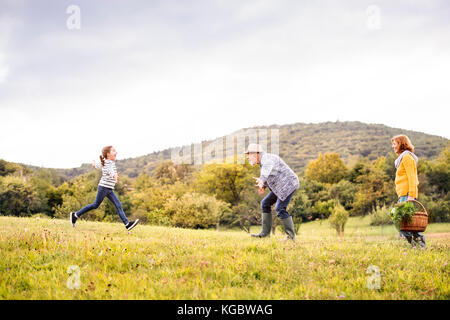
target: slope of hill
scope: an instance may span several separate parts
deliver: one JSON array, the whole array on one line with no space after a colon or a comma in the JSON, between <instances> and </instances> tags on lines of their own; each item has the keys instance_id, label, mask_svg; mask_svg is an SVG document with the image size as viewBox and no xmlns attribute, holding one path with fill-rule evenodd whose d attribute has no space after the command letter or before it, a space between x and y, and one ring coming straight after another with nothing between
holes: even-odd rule
<instances>
[{"instance_id":1,"label":"slope of hill","mask_svg":"<svg viewBox=\"0 0 450 320\"><path fill-rule=\"evenodd\" d=\"M435 158L445 147L449 140L441 137L418 132L389 127L381 124L367 124L359 122L329 122L317 124L296 124L281 126L276 126L280 131L280 155L286 159L294 168L298 170L302 168L312 159L316 159L319 152L337 152L348 162L353 159L362 158L367 157L370 161L382 156L387 156L392 150L390 141L391 137L399 134L405 134L410 137L415 147L415 153L420 157L431 159Z\"/></svg>"},{"instance_id":2,"label":"slope of hill","mask_svg":"<svg viewBox=\"0 0 450 320\"><path fill-rule=\"evenodd\" d=\"M409 136L416 148L417 155L424 158L433 159L442 151L449 142L446 138L419 132L390 127L380 124L368 124L360 122L338 122L313 124L299 123L284 125L261 126L247 129L279 129L279 152L281 157L297 171L301 171L311 159L315 159L320 152L338 152L349 165L359 158L375 159L380 156L385 156L392 152L390 142L391 137L398 134L405 134ZM134 178L141 173L151 174L160 162L171 158L171 148L139 157L119 160L117 166L121 173ZM78 168L57 170L68 178L79 175L90 170L90 165L86 164ZM238 136L247 130L243 129L231 134ZM203 146L207 146L212 140L202 142Z\"/></svg>"},{"instance_id":3,"label":"slope of hill","mask_svg":"<svg viewBox=\"0 0 450 320\"><path fill-rule=\"evenodd\" d=\"M366 156L370 161L380 156L385 156L392 152L390 142L391 137L398 134L405 134L409 136L415 145L418 156L430 159L435 158L445 147L449 140L445 138L418 132L394 128L379 124L367 124L359 122L328 122L316 124L306 124L300 123L285 125L262 126L258 129L279 129L279 153L296 171L302 170L311 159L315 159L320 152L337 152L344 158L347 163ZM160 161L171 159L171 148L161 151L140 157L118 161L117 165L120 170L131 177L135 176L142 172L151 173ZM244 129L231 134L239 136ZM203 145L208 145L211 141L202 141Z\"/></svg>"}]
</instances>

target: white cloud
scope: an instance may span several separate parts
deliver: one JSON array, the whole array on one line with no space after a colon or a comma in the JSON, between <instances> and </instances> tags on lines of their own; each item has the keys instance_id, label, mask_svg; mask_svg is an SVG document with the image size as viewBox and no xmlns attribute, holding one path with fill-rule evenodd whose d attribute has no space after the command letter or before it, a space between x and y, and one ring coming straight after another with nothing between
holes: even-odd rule
<instances>
[{"instance_id":1,"label":"white cloud","mask_svg":"<svg viewBox=\"0 0 450 320\"><path fill-rule=\"evenodd\" d=\"M0 12L0 85L5 82L7 77L9 73L9 67L7 61L8 45L11 39L12 31L20 25L20 21L16 18L11 17L4 13Z\"/></svg>"},{"instance_id":2,"label":"white cloud","mask_svg":"<svg viewBox=\"0 0 450 320\"><path fill-rule=\"evenodd\" d=\"M0 84L1 84L6 81L6 78L8 74L8 66L3 64L2 63L0 58Z\"/></svg>"},{"instance_id":3,"label":"white cloud","mask_svg":"<svg viewBox=\"0 0 450 320\"><path fill-rule=\"evenodd\" d=\"M0 126L0 158L51 167L74 167L95 158L103 145L114 144L119 152L119 158L139 156L158 150L222 136L244 127L284 123L358 120L425 132L450 137L450 132L446 123L450 94L446 87L450 79L450 48L445 43L450 31L435 20L432 11L421 15L416 12L422 5L417 3L413 13L407 11L412 8L380 1L383 22L381 30L375 32L367 29L365 24L367 3L351 2L345 7L332 1L319 5L313 3L305 4L295 1L207 1L188 6L182 2L163 2L150 10L152 17L145 19L146 11L120 14L111 7L101 7L111 15L109 24L103 19L95 19L87 4L80 3L84 23L78 33L51 26L35 35L33 26L22 26L21 31L33 34L28 44L17 34L16 47L8 46L8 81L3 83L6 95L0 95L0 117L8 120Z\"/></svg>"}]
</instances>

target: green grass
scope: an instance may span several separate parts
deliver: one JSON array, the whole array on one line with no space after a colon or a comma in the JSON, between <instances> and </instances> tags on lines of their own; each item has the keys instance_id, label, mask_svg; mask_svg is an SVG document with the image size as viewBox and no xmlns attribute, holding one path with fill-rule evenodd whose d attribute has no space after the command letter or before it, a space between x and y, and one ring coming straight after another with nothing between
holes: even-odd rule
<instances>
[{"instance_id":1,"label":"green grass","mask_svg":"<svg viewBox=\"0 0 450 320\"><path fill-rule=\"evenodd\" d=\"M431 224L427 230L427 250L415 249L399 238L393 226L370 227L368 218L350 218L344 237L337 237L325 221L302 224L296 243L279 241L284 237L280 231L269 239L253 239L246 233L239 231L191 230L139 225L129 234L120 223L78 222L76 228L72 228L67 220L0 217L0 299L450 299L449 282L450 224ZM372 275L365 273L370 265L379 266L382 288L373 290L367 288L367 280ZM66 283L70 276L67 271L72 264L80 268L80 289L69 289ZM252 231L259 231L260 227L254 227Z\"/></svg>"}]
</instances>

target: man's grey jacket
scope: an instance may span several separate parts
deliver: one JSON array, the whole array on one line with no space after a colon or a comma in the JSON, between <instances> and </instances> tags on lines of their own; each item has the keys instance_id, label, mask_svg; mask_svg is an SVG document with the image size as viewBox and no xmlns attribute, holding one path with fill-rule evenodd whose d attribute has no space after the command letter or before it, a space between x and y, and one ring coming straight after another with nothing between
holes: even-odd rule
<instances>
[{"instance_id":1,"label":"man's grey jacket","mask_svg":"<svg viewBox=\"0 0 450 320\"><path fill-rule=\"evenodd\" d=\"M265 185L269 187L282 202L294 191L299 188L299 181L298 177L290 167L277 155L264 152L260 152L260 158L261 172L260 177L265 183Z\"/></svg>"}]
</instances>

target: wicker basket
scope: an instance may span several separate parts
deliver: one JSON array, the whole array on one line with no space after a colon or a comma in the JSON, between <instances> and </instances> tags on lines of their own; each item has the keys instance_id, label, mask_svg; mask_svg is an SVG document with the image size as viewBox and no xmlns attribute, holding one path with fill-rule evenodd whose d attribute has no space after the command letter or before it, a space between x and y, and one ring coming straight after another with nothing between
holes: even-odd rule
<instances>
[{"instance_id":1,"label":"wicker basket","mask_svg":"<svg viewBox=\"0 0 450 320\"><path fill-rule=\"evenodd\" d=\"M413 200L411 201L417 203L421 206L421 211L417 211L413 216L411 221L409 222L401 222L399 226L400 231L417 232L421 232L425 231L428 223L428 214L425 208L419 201Z\"/></svg>"}]
</instances>

